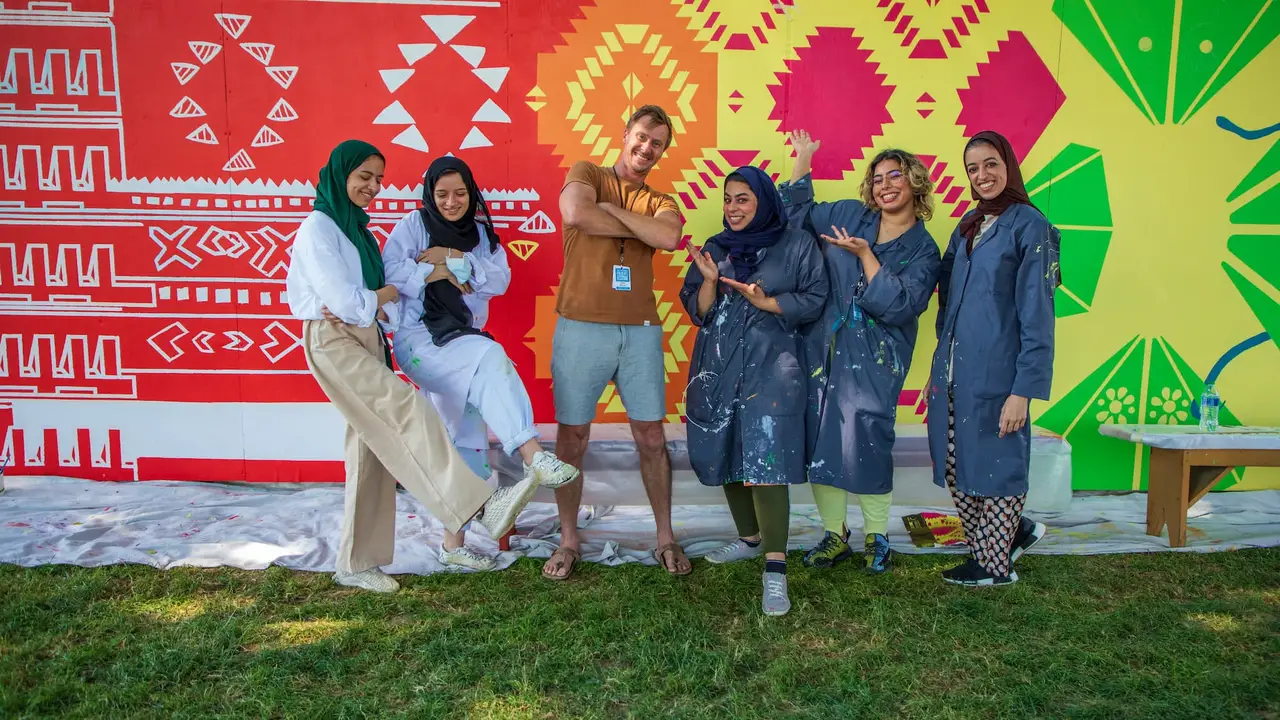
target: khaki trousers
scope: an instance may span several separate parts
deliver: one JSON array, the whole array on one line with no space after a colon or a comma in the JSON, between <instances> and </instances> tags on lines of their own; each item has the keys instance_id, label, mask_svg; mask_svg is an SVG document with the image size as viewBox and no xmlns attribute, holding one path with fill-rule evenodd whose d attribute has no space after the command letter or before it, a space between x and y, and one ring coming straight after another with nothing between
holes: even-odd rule
<instances>
[{"instance_id":1,"label":"khaki trousers","mask_svg":"<svg viewBox=\"0 0 1280 720\"><path fill-rule=\"evenodd\" d=\"M338 572L358 572L392 562L395 536L395 493L397 480L452 532L456 532L479 511L492 492L486 482L471 471L459 455L433 405L410 384L403 381L384 364L380 333L376 325L367 328L325 321L304 321L303 345L307 363L322 390L346 420L345 453L346 480L344 514L337 564Z\"/></svg>"}]
</instances>

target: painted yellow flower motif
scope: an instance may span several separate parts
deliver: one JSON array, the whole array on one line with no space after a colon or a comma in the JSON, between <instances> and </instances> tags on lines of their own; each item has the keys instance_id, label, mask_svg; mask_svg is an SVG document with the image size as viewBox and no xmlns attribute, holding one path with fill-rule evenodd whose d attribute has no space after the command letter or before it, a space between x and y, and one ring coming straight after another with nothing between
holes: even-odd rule
<instances>
[{"instance_id":1,"label":"painted yellow flower motif","mask_svg":"<svg viewBox=\"0 0 1280 720\"><path fill-rule=\"evenodd\" d=\"M1148 418L1155 418L1157 424L1174 425L1186 422L1189 417L1190 398L1181 388L1164 387L1157 396L1151 398L1152 409L1148 410Z\"/></svg>"},{"instance_id":2,"label":"painted yellow flower motif","mask_svg":"<svg viewBox=\"0 0 1280 720\"><path fill-rule=\"evenodd\" d=\"M1101 409L1095 416L1099 422L1121 424L1129 422L1137 417L1136 398L1126 387L1106 389L1104 396L1097 399L1097 404Z\"/></svg>"}]
</instances>

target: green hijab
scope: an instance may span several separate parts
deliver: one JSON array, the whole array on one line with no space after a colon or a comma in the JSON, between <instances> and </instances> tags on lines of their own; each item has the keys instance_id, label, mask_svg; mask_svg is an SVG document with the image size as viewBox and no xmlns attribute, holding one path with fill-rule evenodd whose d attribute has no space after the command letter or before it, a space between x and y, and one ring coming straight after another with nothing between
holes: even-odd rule
<instances>
[{"instance_id":1,"label":"green hijab","mask_svg":"<svg viewBox=\"0 0 1280 720\"><path fill-rule=\"evenodd\" d=\"M364 284L368 289L376 291L385 285L385 274L383 262L378 244L367 228L369 217L365 210L353 203L348 196L347 179L364 161L373 156L385 159L378 149L366 142L358 140L347 140L335 147L329 157L327 165L320 170L315 209L329 216L355 246L359 253Z\"/></svg>"}]
</instances>

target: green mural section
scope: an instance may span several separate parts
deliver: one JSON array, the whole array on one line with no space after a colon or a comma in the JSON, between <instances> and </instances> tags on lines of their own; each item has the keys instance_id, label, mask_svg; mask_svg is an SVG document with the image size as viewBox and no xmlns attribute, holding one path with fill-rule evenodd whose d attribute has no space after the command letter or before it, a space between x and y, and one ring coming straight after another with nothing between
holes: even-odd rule
<instances>
[{"instance_id":1,"label":"green mural section","mask_svg":"<svg viewBox=\"0 0 1280 720\"><path fill-rule=\"evenodd\" d=\"M1099 150L1072 143L1066 147L1026 183L1030 198L1061 231L1061 269L1063 282L1055 298L1056 315L1061 318L1088 312L1091 308L1112 239L1112 218L1103 158Z\"/></svg>"},{"instance_id":2,"label":"green mural section","mask_svg":"<svg viewBox=\"0 0 1280 720\"><path fill-rule=\"evenodd\" d=\"M1184 124L1280 33L1280 3L1267 0L1056 0L1052 10L1148 120L1156 124Z\"/></svg>"},{"instance_id":3,"label":"green mural section","mask_svg":"<svg viewBox=\"0 0 1280 720\"><path fill-rule=\"evenodd\" d=\"M1255 272L1276 291L1280 291L1280 182L1262 192L1231 214L1233 224L1274 226L1275 235L1246 234L1234 235L1228 240L1227 249L1246 266ZM1280 349L1280 305L1267 292L1230 265L1224 262L1223 268L1241 296L1276 346ZM1230 195L1227 200L1234 200L1258 188L1280 173L1280 142L1275 142Z\"/></svg>"},{"instance_id":4,"label":"green mural section","mask_svg":"<svg viewBox=\"0 0 1280 720\"><path fill-rule=\"evenodd\" d=\"M1100 435L1099 428L1105 424L1140 424L1195 425L1190 409L1204 389L1203 381L1163 337L1150 338L1134 337L1036 420L1037 425L1064 436L1072 446L1073 488L1077 490L1110 490L1146 487L1147 455L1140 446ZM1219 416L1223 425L1240 425L1225 403ZM1243 478L1243 470L1237 470L1228 475L1216 489L1223 489Z\"/></svg>"}]
</instances>

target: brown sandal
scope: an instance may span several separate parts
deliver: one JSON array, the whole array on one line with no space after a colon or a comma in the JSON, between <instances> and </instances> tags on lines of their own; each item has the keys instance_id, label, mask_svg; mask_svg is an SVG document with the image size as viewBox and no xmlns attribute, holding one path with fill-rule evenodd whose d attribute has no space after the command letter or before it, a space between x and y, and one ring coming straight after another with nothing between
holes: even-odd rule
<instances>
[{"instance_id":1,"label":"brown sandal","mask_svg":"<svg viewBox=\"0 0 1280 720\"><path fill-rule=\"evenodd\" d=\"M677 576L685 576L690 574L693 568L681 546L678 543L672 542L658 548L654 553L655 560L666 570L671 574ZM663 559L663 555L669 552L671 553L672 564L668 565ZM682 572L678 570L682 558L689 567Z\"/></svg>"},{"instance_id":2,"label":"brown sandal","mask_svg":"<svg viewBox=\"0 0 1280 720\"><path fill-rule=\"evenodd\" d=\"M548 562L559 560L553 569L559 570L568 567L567 571L563 576L548 572L545 565L542 572L542 576L548 580L557 581L563 581L572 576L577 564L581 559L580 551L567 547L559 547L553 553Z\"/></svg>"}]
</instances>

